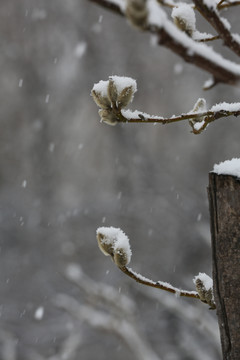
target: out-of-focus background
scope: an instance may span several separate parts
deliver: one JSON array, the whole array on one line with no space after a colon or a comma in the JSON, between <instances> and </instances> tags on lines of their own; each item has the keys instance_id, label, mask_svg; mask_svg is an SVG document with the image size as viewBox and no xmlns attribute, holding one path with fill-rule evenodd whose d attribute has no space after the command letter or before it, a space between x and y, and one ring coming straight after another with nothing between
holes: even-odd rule
<instances>
[{"instance_id":1,"label":"out-of-focus background","mask_svg":"<svg viewBox=\"0 0 240 360\"><path fill-rule=\"evenodd\" d=\"M167 281L181 288L194 289L192 278L201 271L211 275L211 254L207 192L208 172L212 170L214 163L239 156L239 124L237 119L222 120L212 125L200 136L191 135L188 124L163 126L145 125L121 125L110 127L100 123L96 106L89 95L93 84L112 75L131 76L137 80L139 88L131 108L165 116L189 111L199 97L206 97L209 106L222 101L239 101L239 89L221 85L206 93L201 88L208 75L187 64L167 50L155 45L155 39L130 27L125 20L87 1L79 0L17 0L13 1L1 0L0 7L0 99L0 159L1 163L0 190L0 316L0 356L2 360L94 360L114 359L167 360L217 360L221 356L215 312L196 300L177 299L173 295L146 288L124 276L108 258L104 257L97 247L96 230L99 226L113 226L122 228L130 238L133 254L131 266L135 270L155 280ZM236 24L238 18L232 14Z\"/></svg>"}]
</instances>

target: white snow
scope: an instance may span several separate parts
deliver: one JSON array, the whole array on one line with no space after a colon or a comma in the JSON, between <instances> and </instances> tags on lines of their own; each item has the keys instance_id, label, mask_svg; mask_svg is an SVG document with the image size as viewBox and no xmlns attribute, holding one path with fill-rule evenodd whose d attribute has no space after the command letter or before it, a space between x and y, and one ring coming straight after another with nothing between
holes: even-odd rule
<instances>
[{"instance_id":1,"label":"white snow","mask_svg":"<svg viewBox=\"0 0 240 360\"><path fill-rule=\"evenodd\" d=\"M227 19L223 17L220 17L221 22L223 23L225 28L230 31L231 27L231 25Z\"/></svg>"},{"instance_id":2,"label":"white snow","mask_svg":"<svg viewBox=\"0 0 240 360\"><path fill-rule=\"evenodd\" d=\"M128 260L128 264L130 262L132 253L129 242L129 238L127 236L120 228L110 227L99 227L97 230L97 235L103 235L103 237L101 240L101 242L109 245L110 243L113 247L113 251L115 251L119 249L123 249L124 253L125 253Z\"/></svg>"},{"instance_id":3,"label":"white snow","mask_svg":"<svg viewBox=\"0 0 240 360\"><path fill-rule=\"evenodd\" d=\"M119 8L120 8L122 12L124 12L126 8L126 1L124 0L111 0L110 2L115 5L119 6Z\"/></svg>"},{"instance_id":4,"label":"white snow","mask_svg":"<svg viewBox=\"0 0 240 360\"><path fill-rule=\"evenodd\" d=\"M195 39L193 40L198 41L210 39L214 36L213 35L205 32L200 32L197 30L195 30L192 35L192 39Z\"/></svg>"},{"instance_id":5,"label":"white snow","mask_svg":"<svg viewBox=\"0 0 240 360\"><path fill-rule=\"evenodd\" d=\"M218 164L215 164L213 170L213 172L219 175L227 175L236 176L240 178L240 158L234 158L231 160L227 160Z\"/></svg>"},{"instance_id":6,"label":"white snow","mask_svg":"<svg viewBox=\"0 0 240 360\"><path fill-rule=\"evenodd\" d=\"M51 94L47 94L45 98L45 103L49 103L50 95Z\"/></svg>"},{"instance_id":7,"label":"white snow","mask_svg":"<svg viewBox=\"0 0 240 360\"><path fill-rule=\"evenodd\" d=\"M82 271L80 267L76 264L72 263L73 264L69 264L66 269L66 273L69 278L73 280L79 280L82 276Z\"/></svg>"},{"instance_id":8,"label":"white snow","mask_svg":"<svg viewBox=\"0 0 240 360\"><path fill-rule=\"evenodd\" d=\"M107 79L106 81L100 80L98 83L94 84L92 91L93 90L97 92L95 93L100 93L102 97L107 97L107 93L108 85L109 81Z\"/></svg>"},{"instance_id":9,"label":"white snow","mask_svg":"<svg viewBox=\"0 0 240 360\"><path fill-rule=\"evenodd\" d=\"M221 102L223 103L219 103L211 107L209 110L214 112L222 110L225 111L233 112L238 111L240 110L240 103L231 103Z\"/></svg>"},{"instance_id":10,"label":"white snow","mask_svg":"<svg viewBox=\"0 0 240 360\"><path fill-rule=\"evenodd\" d=\"M233 33L235 34L232 34L233 39L240 44L240 35L237 33Z\"/></svg>"},{"instance_id":11,"label":"white snow","mask_svg":"<svg viewBox=\"0 0 240 360\"><path fill-rule=\"evenodd\" d=\"M194 284L196 284L196 280L199 279L201 280L206 290L207 291L213 288L213 282L212 278L207 275L208 274L202 273L200 273L196 276L195 276L193 280Z\"/></svg>"},{"instance_id":12,"label":"white snow","mask_svg":"<svg viewBox=\"0 0 240 360\"><path fill-rule=\"evenodd\" d=\"M229 71L238 75L240 75L240 65L233 62L224 58L219 54L215 52L212 48L203 43L199 43L195 41L188 36L183 32L177 29L175 25L169 21L166 21L164 24L165 31L173 38L189 51L189 55L197 54L207 59L211 59L211 61Z\"/></svg>"},{"instance_id":13,"label":"white snow","mask_svg":"<svg viewBox=\"0 0 240 360\"><path fill-rule=\"evenodd\" d=\"M44 307L41 306L37 308L34 314L34 318L37 320L42 320L42 319L44 315Z\"/></svg>"},{"instance_id":14,"label":"white snow","mask_svg":"<svg viewBox=\"0 0 240 360\"><path fill-rule=\"evenodd\" d=\"M127 87L132 87L134 94L137 90L137 85L136 80L130 77L128 77L113 75L115 76L110 76L109 78L113 80L117 88L118 93L122 93L120 92Z\"/></svg>"},{"instance_id":15,"label":"white snow","mask_svg":"<svg viewBox=\"0 0 240 360\"><path fill-rule=\"evenodd\" d=\"M179 63L176 63L174 66L174 74L178 75L182 73L183 71L183 65Z\"/></svg>"},{"instance_id":16,"label":"white snow","mask_svg":"<svg viewBox=\"0 0 240 360\"><path fill-rule=\"evenodd\" d=\"M199 122L197 122L193 125L195 130L198 131L200 130L205 123L204 119L203 121Z\"/></svg>"},{"instance_id":17,"label":"white snow","mask_svg":"<svg viewBox=\"0 0 240 360\"><path fill-rule=\"evenodd\" d=\"M23 85L23 79L19 79L18 87L19 85L20 89Z\"/></svg>"},{"instance_id":18,"label":"white snow","mask_svg":"<svg viewBox=\"0 0 240 360\"><path fill-rule=\"evenodd\" d=\"M195 30L196 19L194 10L193 9L191 5L184 3L180 3L177 7L173 8L171 15L172 18L178 18L185 22L190 30Z\"/></svg>"},{"instance_id":19,"label":"white snow","mask_svg":"<svg viewBox=\"0 0 240 360\"><path fill-rule=\"evenodd\" d=\"M212 78L210 78L204 82L203 89L208 89L214 85L214 79Z\"/></svg>"},{"instance_id":20,"label":"white snow","mask_svg":"<svg viewBox=\"0 0 240 360\"><path fill-rule=\"evenodd\" d=\"M205 5L209 8L211 8L216 9L216 8L218 1L216 0L205 0L203 1Z\"/></svg>"},{"instance_id":21,"label":"white snow","mask_svg":"<svg viewBox=\"0 0 240 360\"><path fill-rule=\"evenodd\" d=\"M143 117L147 119L151 118L152 119L164 119L163 117L155 116L156 115L151 115L147 113L136 110L135 111L127 110L122 110L122 115L126 118L130 120L130 119L135 118L139 118Z\"/></svg>"},{"instance_id":22,"label":"white snow","mask_svg":"<svg viewBox=\"0 0 240 360\"><path fill-rule=\"evenodd\" d=\"M26 188L27 184L27 181L25 180L23 180L22 185L23 188Z\"/></svg>"},{"instance_id":23,"label":"white snow","mask_svg":"<svg viewBox=\"0 0 240 360\"><path fill-rule=\"evenodd\" d=\"M80 59L81 58L83 57L86 52L87 48L87 43L84 41L80 41L82 42L79 42L75 48L75 49L74 53L76 57Z\"/></svg>"},{"instance_id":24,"label":"white snow","mask_svg":"<svg viewBox=\"0 0 240 360\"><path fill-rule=\"evenodd\" d=\"M161 27L167 19L166 13L163 11L159 5L156 0L149 0L148 2L147 0L148 16L148 23L151 25Z\"/></svg>"}]
</instances>

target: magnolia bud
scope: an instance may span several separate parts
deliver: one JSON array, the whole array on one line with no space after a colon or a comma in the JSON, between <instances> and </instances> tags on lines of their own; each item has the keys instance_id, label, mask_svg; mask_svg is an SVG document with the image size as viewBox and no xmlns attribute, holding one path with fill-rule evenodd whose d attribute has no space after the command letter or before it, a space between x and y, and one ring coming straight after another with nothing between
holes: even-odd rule
<instances>
[{"instance_id":1,"label":"magnolia bud","mask_svg":"<svg viewBox=\"0 0 240 360\"><path fill-rule=\"evenodd\" d=\"M108 98L107 96L104 96L94 90L92 90L91 94L96 104L103 109L109 109L111 107L111 103Z\"/></svg>"},{"instance_id":2,"label":"magnolia bud","mask_svg":"<svg viewBox=\"0 0 240 360\"><path fill-rule=\"evenodd\" d=\"M114 249L114 257L113 259L115 263L118 267L123 267L127 265L130 261L130 260L126 251L122 248L118 248Z\"/></svg>"},{"instance_id":3,"label":"magnolia bud","mask_svg":"<svg viewBox=\"0 0 240 360\"><path fill-rule=\"evenodd\" d=\"M103 253L104 255L109 256L113 256L114 252L113 247L113 243L109 241L108 240L103 234L99 233L97 233L97 239L99 248Z\"/></svg>"},{"instance_id":4,"label":"magnolia bud","mask_svg":"<svg viewBox=\"0 0 240 360\"><path fill-rule=\"evenodd\" d=\"M126 107L131 101L133 97L134 91L132 86L129 86L123 89L118 97L118 106L119 108Z\"/></svg>"},{"instance_id":5,"label":"magnolia bud","mask_svg":"<svg viewBox=\"0 0 240 360\"><path fill-rule=\"evenodd\" d=\"M146 0L129 0L128 3L125 14L131 23L138 28L143 29L146 27L147 23L148 11L147 12Z\"/></svg>"},{"instance_id":6,"label":"magnolia bud","mask_svg":"<svg viewBox=\"0 0 240 360\"><path fill-rule=\"evenodd\" d=\"M116 125L118 121L117 120L116 116L113 114L112 110L99 110L99 114L101 118L101 121L107 124L112 126Z\"/></svg>"},{"instance_id":7,"label":"magnolia bud","mask_svg":"<svg viewBox=\"0 0 240 360\"><path fill-rule=\"evenodd\" d=\"M200 112L205 112L207 108L206 105L206 100L203 98L199 98L195 104L191 112L197 113Z\"/></svg>"},{"instance_id":8,"label":"magnolia bud","mask_svg":"<svg viewBox=\"0 0 240 360\"><path fill-rule=\"evenodd\" d=\"M204 273L198 273L200 274L193 279L193 280L195 284L197 292L198 292L200 300L208 304L208 306L209 304L211 309L215 309L216 307L214 300L213 291L213 284L212 280L209 276Z\"/></svg>"},{"instance_id":9,"label":"magnolia bud","mask_svg":"<svg viewBox=\"0 0 240 360\"><path fill-rule=\"evenodd\" d=\"M113 80L110 77L107 91L109 100L113 103L116 103L118 96L118 94L116 86Z\"/></svg>"},{"instance_id":10,"label":"magnolia bud","mask_svg":"<svg viewBox=\"0 0 240 360\"><path fill-rule=\"evenodd\" d=\"M189 36L191 37L194 31L196 31L196 26L195 28L196 21L195 14L193 8L188 4L181 4L178 6L173 8L172 13L171 15L175 24L180 30L184 32Z\"/></svg>"}]
</instances>

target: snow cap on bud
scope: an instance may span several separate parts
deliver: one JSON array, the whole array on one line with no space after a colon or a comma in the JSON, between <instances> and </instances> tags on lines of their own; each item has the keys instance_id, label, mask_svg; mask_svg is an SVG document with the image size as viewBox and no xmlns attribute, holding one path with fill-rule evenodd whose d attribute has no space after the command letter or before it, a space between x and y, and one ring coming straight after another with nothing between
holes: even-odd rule
<instances>
[{"instance_id":1,"label":"snow cap on bud","mask_svg":"<svg viewBox=\"0 0 240 360\"><path fill-rule=\"evenodd\" d=\"M97 231L97 239L99 248L103 253L104 255L108 256L112 256L114 255L113 246L113 242L111 238L112 237L107 236L105 231L103 230L106 228L99 228Z\"/></svg>"},{"instance_id":2,"label":"snow cap on bud","mask_svg":"<svg viewBox=\"0 0 240 360\"><path fill-rule=\"evenodd\" d=\"M148 12L146 4L146 0L128 0L127 5L127 7L125 13L128 19L131 23L131 24L139 29L143 29L144 30L147 24Z\"/></svg>"},{"instance_id":3,"label":"snow cap on bud","mask_svg":"<svg viewBox=\"0 0 240 360\"><path fill-rule=\"evenodd\" d=\"M215 305L213 293L213 282L211 278L207 275L204 273L199 273L193 280L194 283L196 287L196 289L199 295L200 300L210 305L210 306L213 310L215 307Z\"/></svg>"},{"instance_id":4,"label":"snow cap on bud","mask_svg":"<svg viewBox=\"0 0 240 360\"><path fill-rule=\"evenodd\" d=\"M189 36L191 37L194 32L195 30L196 32L196 19L194 11L191 5L187 4L184 3L184 4L177 5L179 6L173 8L171 16L172 17L175 24L180 30L184 32Z\"/></svg>"},{"instance_id":5,"label":"snow cap on bud","mask_svg":"<svg viewBox=\"0 0 240 360\"><path fill-rule=\"evenodd\" d=\"M100 250L106 255L111 255L115 263L118 267L122 267L127 265L130 262L132 253L131 250L128 237L126 235L121 229L112 227L101 227L97 229L97 239Z\"/></svg>"}]
</instances>

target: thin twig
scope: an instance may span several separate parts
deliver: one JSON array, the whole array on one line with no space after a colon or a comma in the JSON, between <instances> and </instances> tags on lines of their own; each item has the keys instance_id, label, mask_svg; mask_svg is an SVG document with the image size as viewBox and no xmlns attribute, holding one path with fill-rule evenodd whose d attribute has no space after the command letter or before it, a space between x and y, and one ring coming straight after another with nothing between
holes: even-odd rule
<instances>
[{"instance_id":1,"label":"thin twig","mask_svg":"<svg viewBox=\"0 0 240 360\"><path fill-rule=\"evenodd\" d=\"M224 117L235 116L239 116L240 114L240 110L234 111L229 111L222 109L223 110L213 111L209 111L198 113L192 113L182 114L178 116L174 116L169 118L158 117L160 118L154 117L146 117L140 114L139 117L135 118L127 118L121 113L122 116L118 119L119 122L134 123L154 123L167 124L174 123L186 120L193 120L197 122L202 122L203 120L208 123L212 122L216 120Z\"/></svg>"},{"instance_id":2,"label":"thin twig","mask_svg":"<svg viewBox=\"0 0 240 360\"><path fill-rule=\"evenodd\" d=\"M203 39L205 38L198 40L195 41L199 42L208 42L220 39L220 36L218 35L214 36L210 37L212 38L207 38Z\"/></svg>"},{"instance_id":3,"label":"thin twig","mask_svg":"<svg viewBox=\"0 0 240 360\"><path fill-rule=\"evenodd\" d=\"M225 0L221 1L217 6L218 10L220 10L233 7L238 6L240 5L240 1L238 1L228 2L224 4Z\"/></svg>"},{"instance_id":4,"label":"thin twig","mask_svg":"<svg viewBox=\"0 0 240 360\"><path fill-rule=\"evenodd\" d=\"M231 49L234 53L240 56L240 46L239 42L235 40L230 30L228 29L223 21L214 8L209 7L205 4L203 0L193 0L195 4L196 8L201 14L213 27L216 30L220 37L223 41L224 45Z\"/></svg>"},{"instance_id":5,"label":"thin twig","mask_svg":"<svg viewBox=\"0 0 240 360\"><path fill-rule=\"evenodd\" d=\"M143 275L138 274L131 269L127 267L120 267L118 268L128 276L135 280L135 281L144 285L160 289L177 295L178 296L190 297L192 298L201 299L196 291L190 291L178 289L167 283L159 281L155 282L149 279L142 276Z\"/></svg>"}]
</instances>

